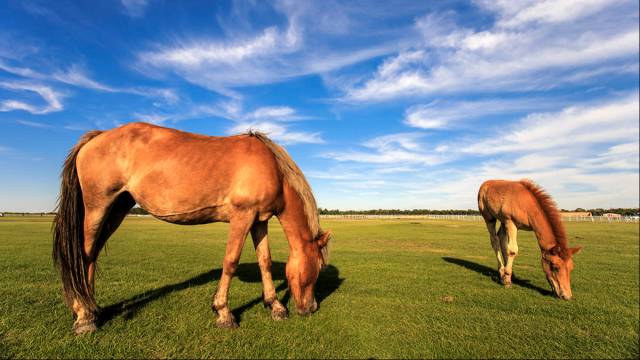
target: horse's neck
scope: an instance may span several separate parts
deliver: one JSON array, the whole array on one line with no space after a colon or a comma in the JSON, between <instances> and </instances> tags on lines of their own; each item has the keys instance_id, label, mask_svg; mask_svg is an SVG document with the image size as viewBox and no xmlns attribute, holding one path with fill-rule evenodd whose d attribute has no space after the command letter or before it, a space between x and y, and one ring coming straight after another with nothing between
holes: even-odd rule
<instances>
[{"instance_id":1,"label":"horse's neck","mask_svg":"<svg viewBox=\"0 0 640 360\"><path fill-rule=\"evenodd\" d=\"M543 211L538 209L529 213L530 220L530 224L535 234L539 244L540 248L547 250L552 248L559 244L554 233L551 223Z\"/></svg>"},{"instance_id":2,"label":"horse's neck","mask_svg":"<svg viewBox=\"0 0 640 360\"><path fill-rule=\"evenodd\" d=\"M297 250L308 245L314 238L313 234L310 231L306 215L304 211L304 204L302 200L295 190L286 184L284 187L284 209L278 216L280 222L282 226L290 246L291 250Z\"/></svg>"}]
</instances>

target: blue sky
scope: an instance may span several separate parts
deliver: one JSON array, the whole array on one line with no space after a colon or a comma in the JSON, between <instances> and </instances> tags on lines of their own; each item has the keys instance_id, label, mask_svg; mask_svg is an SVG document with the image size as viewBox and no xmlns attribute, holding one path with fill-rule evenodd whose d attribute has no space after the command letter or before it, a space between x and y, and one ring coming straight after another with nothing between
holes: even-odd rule
<instances>
[{"instance_id":1,"label":"blue sky","mask_svg":"<svg viewBox=\"0 0 640 360\"><path fill-rule=\"evenodd\" d=\"M0 17L0 210L45 211L54 207L62 158L85 130L107 129L132 121L145 121L209 135L230 135L251 128L263 130L285 146L310 179L320 207L347 209L392 208L475 209L477 187L488 178L531 178L547 188L562 208L637 207L639 200L639 62L638 1L605 0L525 1L247 1L227 2L139 0L106 1L25 1L1 1Z\"/></svg>"}]
</instances>

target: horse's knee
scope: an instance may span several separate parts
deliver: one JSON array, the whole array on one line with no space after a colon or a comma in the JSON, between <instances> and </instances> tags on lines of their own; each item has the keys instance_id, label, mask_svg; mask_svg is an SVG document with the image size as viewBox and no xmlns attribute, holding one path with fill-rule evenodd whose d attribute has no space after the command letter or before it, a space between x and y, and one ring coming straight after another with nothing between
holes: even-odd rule
<instances>
[{"instance_id":1,"label":"horse's knee","mask_svg":"<svg viewBox=\"0 0 640 360\"><path fill-rule=\"evenodd\" d=\"M264 256L265 257L260 257L258 260L259 266L261 271L270 271L270 270L272 266L272 261L270 257Z\"/></svg>"},{"instance_id":2,"label":"horse's knee","mask_svg":"<svg viewBox=\"0 0 640 360\"><path fill-rule=\"evenodd\" d=\"M238 264L238 260L234 258L235 259L225 257L223 261L223 271L226 273L230 274L234 274L237 269Z\"/></svg>"}]
</instances>

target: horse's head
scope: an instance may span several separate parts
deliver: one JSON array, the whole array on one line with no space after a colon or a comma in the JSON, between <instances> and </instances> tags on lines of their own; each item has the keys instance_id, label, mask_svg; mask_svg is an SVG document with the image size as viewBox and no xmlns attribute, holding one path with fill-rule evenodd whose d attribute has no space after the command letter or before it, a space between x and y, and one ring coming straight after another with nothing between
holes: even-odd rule
<instances>
[{"instance_id":1,"label":"horse's head","mask_svg":"<svg viewBox=\"0 0 640 360\"><path fill-rule=\"evenodd\" d=\"M322 233L306 246L306 250L302 252L303 256L295 256L292 254L286 266L286 272L287 278L291 292L296 304L296 311L301 315L307 315L317 310L318 306L314 294L314 287L322 268L328 264L329 254L328 247L328 243L331 237L331 231Z\"/></svg>"},{"instance_id":2,"label":"horse's head","mask_svg":"<svg viewBox=\"0 0 640 360\"><path fill-rule=\"evenodd\" d=\"M565 300L569 300L572 298L572 294L570 282L570 274L574 267L572 256L580 251L582 247L570 248L561 248L560 246L556 246L550 249L542 251L542 267L546 275L548 281L552 287L555 295Z\"/></svg>"}]
</instances>

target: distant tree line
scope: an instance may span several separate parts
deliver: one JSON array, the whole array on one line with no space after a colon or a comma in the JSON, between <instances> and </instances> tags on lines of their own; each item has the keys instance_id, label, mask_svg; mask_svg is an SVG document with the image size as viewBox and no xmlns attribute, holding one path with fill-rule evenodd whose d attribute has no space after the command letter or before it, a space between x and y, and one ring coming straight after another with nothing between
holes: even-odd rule
<instances>
[{"instance_id":1,"label":"distant tree line","mask_svg":"<svg viewBox=\"0 0 640 360\"><path fill-rule=\"evenodd\" d=\"M320 208L318 210L320 215L480 215L479 211L470 209L464 210L456 210L452 209L446 210L412 209L410 210L392 209L382 209L360 210L344 210Z\"/></svg>"},{"instance_id":2,"label":"distant tree line","mask_svg":"<svg viewBox=\"0 0 640 360\"><path fill-rule=\"evenodd\" d=\"M148 215L149 213L144 209L138 206L134 206L130 211L130 214L137 215Z\"/></svg>"},{"instance_id":3,"label":"distant tree line","mask_svg":"<svg viewBox=\"0 0 640 360\"><path fill-rule=\"evenodd\" d=\"M2 214L5 216L51 216L57 214L54 212L14 212L0 211L0 214Z\"/></svg>"},{"instance_id":4,"label":"distant tree line","mask_svg":"<svg viewBox=\"0 0 640 360\"><path fill-rule=\"evenodd\" d=\"M450 209L446 210L414 209L409 210L393 209L348 210L344 210L320 208L318 209L319 215L480 215L479 211L471 209L463 210ZM615 208L607 209L601 208L591 209L577 208L574 210L561 209L562 212L589 212L594 216L601 216L606 213L612 213L619 214L623 216L636 216L640 215L640 208ZM6 216L17 216L38 215L42 216L49 215L55 215L55 212L0 212ZM130 210L130 214L139 215L148 215L149 213L139 206L135 206Z\"/></svg>"},{"instance_id":5,"label":"distant tree line","mask_svg":"<svg viewBox=\"0 0 640 360\"><path fill-rule=\"evenodd\" d=\"M455 209L441 210L419 209L406 210L394 209L381 209L359 210L344 210L319 208L319 214L324 215L480 215L479 211L471 209L463 210ZM601 216L606 213L613 213L625 216L636 216L640 214L640 208L619 208L605 209L601 208L593 209L588 209L578 208L574 210L561 209L562 212L591 212L592 216Z\"/></svg>"}]
</instances>

